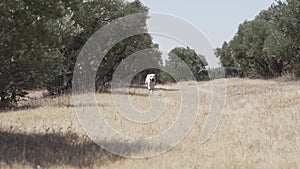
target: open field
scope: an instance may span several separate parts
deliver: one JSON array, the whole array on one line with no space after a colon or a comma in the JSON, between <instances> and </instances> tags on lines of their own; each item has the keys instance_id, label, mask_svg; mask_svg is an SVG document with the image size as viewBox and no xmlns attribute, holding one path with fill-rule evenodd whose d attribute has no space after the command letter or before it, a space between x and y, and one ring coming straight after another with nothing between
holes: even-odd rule
<instances>
[{"instance_id":1,"label":"open field","mask_svg":"<svg viewBox=\"0 0 300 169\"><path fill-rule=\"evenodd\" d=\"M162 155L150 158L132 159L116 156L100 148L86 136L77 119L73 106L72 100L69 95L53 98L32 99L23 103L26 108L13 111L0 113L0 168L113 168L193 168L270 168L300 168L300 82L283 82L272 80L260 80L236 79L227 79L227 90L224 110L221 121L216 131L208 141L203 144L199 144L198 140L208 113L211 104L210 87L210 82L198 82L201 106L196 122L191 132L179 145ZM147 125L136 124L125 119L120 116L109 93L100 94L96 95L99 104L90 106L98 106L102 111L106 121L116 130L126 135L138 137L146 137L156 135L168 129L176 119L179 113L181 93L177 90L178 86L174 85L162 85L156 98L164 97L168 100L159 119ZM130 100L135 109L142 111L150 108L151 106L146 89L135 88L131 90ZM34 92L31 97L40 95L42 93Z\"/></svg>"}]
</instances>

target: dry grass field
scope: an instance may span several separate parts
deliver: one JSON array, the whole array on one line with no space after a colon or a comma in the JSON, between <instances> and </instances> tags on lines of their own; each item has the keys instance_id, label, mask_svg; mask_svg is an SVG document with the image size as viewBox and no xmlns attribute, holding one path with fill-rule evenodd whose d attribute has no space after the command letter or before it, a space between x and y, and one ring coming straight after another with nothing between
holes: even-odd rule
<instances>
[{"instance_id":1,"label":"dry grass field","mask_svg":"<svg viewBox=\"0 0 300 169\"><path fill-rule=\"evenodd\" d=\"M21 107L17 110L0 113L0 168L102 168L109 169L122 168L126 169L153 168L189 168L193 169L200 168L233 168L242 169L263 168L267 169L282 168L300 169L300 82L284 82L276 80L261 80L239 79L226 79L227 87L225 105L222 118L217 129L210 139L203 144L199 144L199 137L208 114L211 102L210 89L210 82L198 82L201 106L196 122L191 132L179 145L167 152L152 158L133 159L116 156L100 148L87 137L79 123L74 109L71 97L67 95L54 98L39 98L40 91L31 92L32 99L23 102ZM88 106L98 106L102 111L106 121L116 130L126 135L139 137L143 137L156 135L171 127L179 112L181 93L177 90L178 85L161 85L157 97L165 97L167 101L160 118L149 124L135 124L123 118L119 114L109 93L95 95L100 104ZM136 110L145 111L151 107L147 89L133 88L129 99Z\"/></svg>"}]
</instances>

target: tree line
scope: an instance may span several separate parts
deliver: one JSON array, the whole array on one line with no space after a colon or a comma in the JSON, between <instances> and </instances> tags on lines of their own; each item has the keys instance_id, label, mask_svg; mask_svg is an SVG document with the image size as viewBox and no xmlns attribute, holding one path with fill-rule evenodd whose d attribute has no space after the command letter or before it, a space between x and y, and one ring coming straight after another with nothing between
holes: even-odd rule
<instances>
[{"instance_id":1,"label":"tree line","mask_svg":"<svg viewBox=\"0 0 300 169\"><path fill-rule=\"evenodd\" d=\"M278 1L274 3L266 10L261 11L252 21L246 21L239 25L237 32L231 41L223 43L222 47L217 48L215 52L225 70L227 77L243 77L266 78L271 78L281 76L287 74L292 75L295 79L300 77L300 0L287 0L285 1Z\"/></svg>"},{"instance_id":2,"label":"tree line","mask_svg":"<svg viewBox=\"0 0 300 169\"><path fill-rule=\"evenodd\" d=\"M51 0L47 1L15 0L0 2L1 39L0 44L0 107L14 106L18 98L26 95L28 90L40 88L48 88L49 94L53 95L65 93L71 89L72 75L75 63L78 55L85 42L99 29L110 22L118 18L131 14L143 12L148 13L148 8L138 1L130 2L115 0L96 0L88 1L84 0L64 1ZM157 44L153 44L150 34L142 34L130 37L118 43L108 52L100 66L96 78L96 82L97 90L101 90L103 85L112 79L113 72L117 65L127 56L137 51L147 48L158 48ZM145 30L147 14L140 20L144 25L135 26L135 29ZM152 55L159 65L159 55Z\"/></svg>"},{"instance_id":3,"label":"tree line","mask_svg":"<svg viewBox=\"0 0 300 169\"><path fill-rule=\"evenodd\" d=\"M72 85L73 72L77 57L86 41L99 29L105 25L121 17L142 12L146 14L140 18L142 24L130 26L137 30L147 32L146 25L147 14L149 9L139 1L129 2L122 0L77 0L69 1L65 0L61 1L54 0L42 1L20 0L6 0L0 3L0 22L1 26L0 35L0 109L7 107L16 106L18 98L26 96L28 90L46 88L50 95L57 95L70 92ZM161 54L158 49L158 45L153 43L151 35L146 33L129 37L113 46L107 53L103 59L97 71L95 83L96 91L103 91L112 79L114 72L120 63L128 56L138 51L145 49L153 49L148 58L156 65L152 65L159 68L163 66L162 61ZM173 50L176 54L185 53L189 55L186 57L180 54L180 58L184 59L192 69L195 74L201 73L195 77L199 80L205 76L205 64L200 60L191 63L190 55L194 60L198 54L190 48L179 48ZM166 82L174 80L166 72L162 73L159 69L149 69L141 72L136 72L137 75L133 81L138 81L148 73L153 72L157 74ZM168 62L169 65L176 61L171 58ZM96 58L88 58L92 60Z\"/></svg>"},{"instance_id":4,"label":"tree line","mask_svg":"<svg viewBox=\"0 0 300 169\"><path fill-rule=\"evenodd\" d=\"M45 1L17 0L6 0L0 3L0 22L1 26L0 35L0 109L17 105L18 98L26 96L28 90L44 88L48 90L49 95L57 95L70 92L72 87L73 72L78 55L86 41L98 30L109 23L127 15L143 12L145 15L139 18L141 25L127 25L143 32L147 32L146 26L147 14L149 9L139 1L129 2L122 0L84 0L62 1L53 0ZM290 74L296 77L300 77L300 0L288 0L283 2L279 1L273 4L266 10L262 11L251 21L246 21L239 25L238 31L231 41L226 42L214 51L219 59L225 71L226 77L244 77L271 78L286 74ZM128 56L144 49L153 49L146 54L150 64L159 69L147 69L136 73L132 83L142 83L147 73L156 73L162 82L174 82L178 80L191 80L191 76L186 76L191 72L195 80L208 80L214 78L220 78L223 72L223 68L207 69L208 65L203 55L197 53L191 48L176 47L170 51L169 57L164 66L158 44L153 43L151 35L144 33L127 38L116 44L107 52L97 70L95 81L96 90L100 92L106 90L108 84L112 81L113 75L120 63ZM131 67L130 62L127 67ZM88 58L92 60L96 58Z\"/></svg>"}]
</instances>

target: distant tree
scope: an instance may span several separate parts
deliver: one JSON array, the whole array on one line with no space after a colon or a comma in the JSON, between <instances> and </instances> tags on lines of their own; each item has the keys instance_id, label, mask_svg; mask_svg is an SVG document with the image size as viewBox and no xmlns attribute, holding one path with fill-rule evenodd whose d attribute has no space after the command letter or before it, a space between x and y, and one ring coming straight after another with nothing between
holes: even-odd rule
<instances>
[{"instance_id":1,"label":"distant tree","mask_svg":"<svg viewBox=\"0 0 300 169\"><path fill-rule=\"evenodd\" d=\"M161 71L160 74L160 79L161 83L165 84L166 83L173 83L177 81L173 78L175 77L173 77L168 73L164 71Z\"/></svg>"},{"instance_id":2,"label":"distant tree","mask_svg":"<svg viewBox=\"0 0 300 169\"><path fill-rule=\"evenodd\" d=\"M190 72L193 74L197 81L198 80L207 80L208 78L208 74L205 66L207 66L208 65L206 60L204 56L196 53L195 50L192 49L188 47L186 48L179 47L172 49L169 53L169 57L166 61L166 69L172 72L173 72L173 76L183 81L190 80L188 76L184 76ZM188 69L183 65L187 65Z\"/></svg>"},{"instance_id":3,"label":"distant tree","mask_svg":"<svg viewBox=\"0 0 300 169\"><path fill-rule=\"evenodd\" d=\"M225 72L224 67L217 67L215 68L208 68L208 70L207 70L209 74L209 78L210 80L217 79L225 78L226 76L225 77Z\"/></svg>"},{"instance_id":4,"label":"distant tree","mask_svg":"<svg viewBox=\"0 0 300 169\"><path fill-rule=\"evenodd\" d=\"M222 46L222 48L218 48L215 50L215 54L220 60L221 64L225 71L225 75L226 77L230 77L233 76L233 77L238 75L238 71L232 55L232 51L228 43L226 42L224 42Z\"/></svg>"}]
</instances>

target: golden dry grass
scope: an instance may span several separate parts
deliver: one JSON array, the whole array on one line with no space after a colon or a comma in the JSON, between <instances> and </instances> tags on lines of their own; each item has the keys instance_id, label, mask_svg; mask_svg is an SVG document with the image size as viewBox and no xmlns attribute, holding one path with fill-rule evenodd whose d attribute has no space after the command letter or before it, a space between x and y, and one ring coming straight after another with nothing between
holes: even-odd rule
<instances>
[{"instance_id":1,"label":"golden dry grass","mask_svg":"<svg viewBox=\"0 0 300 169\"><path fill-rule=\"evenodd\" d=\"M189 135L177 146L164 154L152 158L136 159L123 158L108 153L97 146L86 136L77 119L70 96L62 96L54 99L48 98L31 100L24 103L33 106L33 108L0 113L0 168L136 168L271 168L300 168L300 82L284 82L272 80L260 80L236 79L227 79L227 92L224 110L221 121L216 131L208 141L203 144L199 144L198 140L208 113L211 101L210 90L210 82L199 82L201 101L201 107L196 124ZM118 113L110 94L96 94L99 104L90 106L97 106L102 109L106 121L116 130L127 135L141 137L156 135L164 131L171 126L179 112L180 102L180 93L175 85L158 86L162 89L159 97L165 97L167 101L163 112L159 119L147 125L139 125L124 119ZM130 100L135 109L142 111L149 109L151 105L146 89L131 89Z\"/></svg>"}]
</instances>

